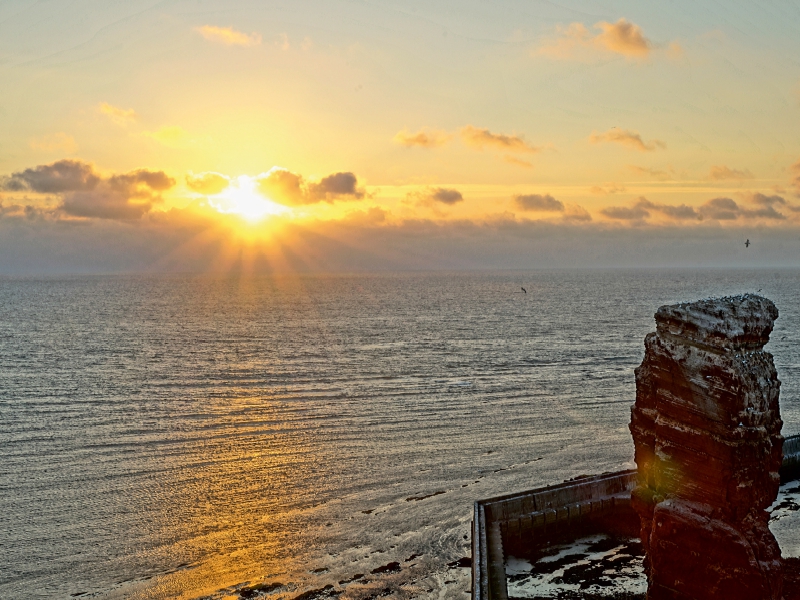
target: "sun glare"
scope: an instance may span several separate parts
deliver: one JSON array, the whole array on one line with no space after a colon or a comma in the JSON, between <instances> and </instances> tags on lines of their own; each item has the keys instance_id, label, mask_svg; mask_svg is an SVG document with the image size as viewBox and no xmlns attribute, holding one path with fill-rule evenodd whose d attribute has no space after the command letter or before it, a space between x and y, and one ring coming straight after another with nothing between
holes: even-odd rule
<instances>
[{"instance_id":1,"label":"sun glare","mask_svg":"<svg viewBox=\"0 0 800 600\"><path fill-rule=\"evenodd\" d=\"M209 205L221 213L238 215L251 222L259 221L267 217L287 212L287 208L266 198L257 191L255 181L249 176L243 175L234 180L224 191L208 198Z\"/></svg>"}]
</instances>

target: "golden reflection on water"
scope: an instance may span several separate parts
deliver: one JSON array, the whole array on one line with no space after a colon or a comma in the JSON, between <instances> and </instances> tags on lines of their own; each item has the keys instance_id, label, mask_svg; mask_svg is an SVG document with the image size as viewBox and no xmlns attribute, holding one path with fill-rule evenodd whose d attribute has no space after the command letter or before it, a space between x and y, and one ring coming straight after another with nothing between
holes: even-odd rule
<instances>
[{"instance_id":1,"label":"golden reflection on water","mask_svg":"<svg viewBox=\"0 0 800 600\"><path fill-rule=\"evenodd\" d=\"M15 445L1 455L13 483L2 496L12 575L0 595L19 598L35 588L63 598L82 591L95 597L166 598L220 597L229 586L265 580L288 584L271 598L288 600L310 589L333 585L341 600L380 593L388 579L370 572L394 560L403 563L403 575L435 596L462 597L469 584L466 572L456 585L447 563L467 554L472 501L588 473L620 469L630 458L629 408L633 397L632 369L641 361L641 340L651 328L653 308L669 297L705 295L769 285L764 275L728 274L554 273L526 275L527 295L518 294L518 274L254 277L133 277L4 282L5 337L0 337L14 409L0 437ZM798 355L790 333L796 330L798 274L780 274L773 296L783 311L772 341L780 370L797 371ZM789 434L798 430L800 411L788 402L783 417ZM368 583L337 585L359 573L367 574ZM784 398L798 391L787 376ZM418 572L424 567L434 580L425 581ZM618 310L624 290L626 310Z\"/></svg>"},{"instance_id":2,"label":"golden reflection on water","mask_svg":"<svg viewBox=\"0 0 800 600\"><path fill-rule=\"evenodd\" d=\"M281 400L235 396L209 400L206 410L219 409L220 421L208 427L207 434L185 445L184 450L173 453L160 472L158 486L164 491L156 522L147 527L162 540L162 552L176 566L172 572L126 585L111 596L141 599L168 598L193 598L215 594L226 588L248 581L255 582L270 574L286 576L303 566L296 563L314 511L310 490L301 485L318 462L308 429L287 419Z\"/></svg>"}]
</instances>

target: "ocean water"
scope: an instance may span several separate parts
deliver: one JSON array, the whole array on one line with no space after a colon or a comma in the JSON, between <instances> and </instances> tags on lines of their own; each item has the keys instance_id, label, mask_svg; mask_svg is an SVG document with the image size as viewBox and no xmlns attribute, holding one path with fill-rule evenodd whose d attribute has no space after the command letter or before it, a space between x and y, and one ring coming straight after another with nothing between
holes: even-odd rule
<instances>
[{"instance_id":1,"label":"ocean water","mask_svg":"<svg viewBox=\"0 0 800 600\"><path fill-rule=\"evenodd\" d=\"M633 370L643 358L643 337L654 328L653 313L661 304L759 290L775 302L781 313L769 345L779 372L785 434L800 433L799 270L567 271L254 277L147 276L0 278L0 598L161 598L234 597L243 584L278 583L268 596L279 600L315 590L304 598L467 598L470 572L456 561L468 555L472 503L476 499L559 482L573 476L632 467L632 444L627 427L634 391Z\"/></svg>"}]
</instances>

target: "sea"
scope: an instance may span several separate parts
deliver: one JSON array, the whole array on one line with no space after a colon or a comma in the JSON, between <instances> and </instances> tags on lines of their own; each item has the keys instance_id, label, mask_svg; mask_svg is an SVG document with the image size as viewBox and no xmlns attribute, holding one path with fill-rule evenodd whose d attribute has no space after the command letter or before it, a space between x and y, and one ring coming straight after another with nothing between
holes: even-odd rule
<instances>
[{"instance_id":1,"label":"sea","mask_svg":"<svg viewBox=\"0 0 800 600\"><path fill-rule=\"evenodd\" d=\"M722 295L758 293L773 300L781 313L768 346L779 372L784 435L800 433L800 270L663 270L564 270L333 275L149 275L0 278L0 598L238 598L259 595L281 600L412 598L468 600L470 529L474 500L561 482L576 476L633 467L629 417L635 393L634 369L643 358L643 338L654 329L653 314L660 305Z\"/></svg>"}]
</instances>

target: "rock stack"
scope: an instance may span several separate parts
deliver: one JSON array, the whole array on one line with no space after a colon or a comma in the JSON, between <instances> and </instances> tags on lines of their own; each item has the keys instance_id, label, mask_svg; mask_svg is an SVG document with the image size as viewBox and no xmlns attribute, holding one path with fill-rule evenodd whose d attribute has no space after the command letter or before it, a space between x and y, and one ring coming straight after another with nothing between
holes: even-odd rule
<instances>
[{"instance_id":1,"label":"rock stack","mask_svg":"<svg viewBox=\"0 0 800 600\"><path fill-rule=\"evenodd\" d=\"M780 385L771 355L763 350L779 312L769 299L749 294L660 307L655 316L657 331L646 336L644 361L636 371L636 398L630 426L634 441L639 480L631 501L641 520L641 537L647 554L648 600L782 600L782 570L780 550L768 526L768 508L777 496L783 443L778 399Z\"/></svg>"}]
</instances>

